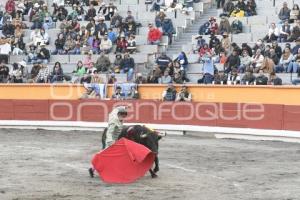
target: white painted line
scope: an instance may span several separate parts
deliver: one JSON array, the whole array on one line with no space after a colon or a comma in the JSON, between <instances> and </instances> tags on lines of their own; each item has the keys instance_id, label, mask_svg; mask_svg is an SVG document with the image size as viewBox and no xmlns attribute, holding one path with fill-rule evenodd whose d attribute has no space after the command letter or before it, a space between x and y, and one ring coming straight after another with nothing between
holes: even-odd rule
<instances>
[{"instance_id":1,"label":"white painted line","mask_svg":"<svg viewBox=\"0 0 300 200\"><path fill-rule=\"evenodd\" d=\"M194 173L198 171L190 169L189 169L179 166L171 164L164 163L160 163L160 164L171 168L180 169L184 171L190 172Z\"/></svg>"}]
</instances>

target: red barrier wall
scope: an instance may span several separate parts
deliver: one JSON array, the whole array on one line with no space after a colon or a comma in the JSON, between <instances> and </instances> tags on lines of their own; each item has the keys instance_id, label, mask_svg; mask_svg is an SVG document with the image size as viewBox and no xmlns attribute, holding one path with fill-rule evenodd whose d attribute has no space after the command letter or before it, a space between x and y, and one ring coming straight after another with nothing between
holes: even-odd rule
<instances>
[{"instance_id":1,"label":"red barrier wall","mask_svg":"<svg viewBox=\"0 0 300 200\"><path fill-rule=\"evenodd\" d=\"M100 122L107 121L107 116L114 106L119 105L129 105L130 108L127 122L164 124L175 124L212 126L229 127L254 128L283 130L296 130L300 131L300 106L261 104L248 104L226 103L212 103L190 102L181 103L177 102L165 102L150 100L126 101L121 101L77 100L0 100L1 109L0 110L0 120L35 120L80 121L91 121Z\"/></svg>"}]
</instances>

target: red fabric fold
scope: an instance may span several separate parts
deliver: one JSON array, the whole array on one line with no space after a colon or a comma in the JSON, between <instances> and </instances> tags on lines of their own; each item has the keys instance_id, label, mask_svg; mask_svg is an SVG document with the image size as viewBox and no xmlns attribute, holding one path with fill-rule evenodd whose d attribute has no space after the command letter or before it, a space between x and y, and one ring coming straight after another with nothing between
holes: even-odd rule
<instances>
[{"instance_id":1,"label":"red fabric fold","mask_svg":"<svg viewBox=\"0 0 300 200\"><path fill-rule=\"evenodd\" d=\"M93 166L99 174L100 178L107 183L130 183L135 181L144 175L152 166L155 158L155 154L150 150L144 146L127 139L122 138L108 148L94 155L92 162Z\"/></svg>"}]
</instances>

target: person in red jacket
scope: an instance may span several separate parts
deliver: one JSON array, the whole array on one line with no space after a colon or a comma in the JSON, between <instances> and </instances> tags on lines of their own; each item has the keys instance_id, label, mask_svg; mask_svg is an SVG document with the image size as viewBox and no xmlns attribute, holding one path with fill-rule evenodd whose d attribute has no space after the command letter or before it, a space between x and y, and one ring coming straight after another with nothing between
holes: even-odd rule
<instances>
[{"instance_id":1,"label":"person in red jacket","mask_svg":"<svg viewBox=\"0 0 300 200\"><path fill-rule=\"evenodd\" d=\"M15 4L14 0L8 0L5 6L5 8L6 12L10 14L14 19L15 15Z\"/></svg>"},{"instance_id":2,"label":"person in red jacket","mask_svg":"<svg viewBox=\"0 0 300 200\"><path fill-rule=\"evenodd\" d=\"M147 26L149 27L148 38L148 43L151 44L155 44L155 45L159 44L162 36L162 32L157 28L156 28L152 26L154 25L150 24Z\"/></svg>"}]
</instances>

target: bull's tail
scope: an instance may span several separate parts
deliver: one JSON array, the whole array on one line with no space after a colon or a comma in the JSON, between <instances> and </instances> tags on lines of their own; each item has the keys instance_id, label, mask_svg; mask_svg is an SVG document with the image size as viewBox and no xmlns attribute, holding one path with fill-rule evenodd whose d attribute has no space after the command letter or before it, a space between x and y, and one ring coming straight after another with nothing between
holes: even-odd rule
<instances>
[{"instance_id":1,"label":"bull's tail","mask_svg":"<svg viewBox=\"0 0 300 200\"><path fill-rule=\"evenodd\" d=\"M106 147L106 138L107 128L105 128L102 134L102 149L105 149Z\"/></svg>"}]
</instances>

